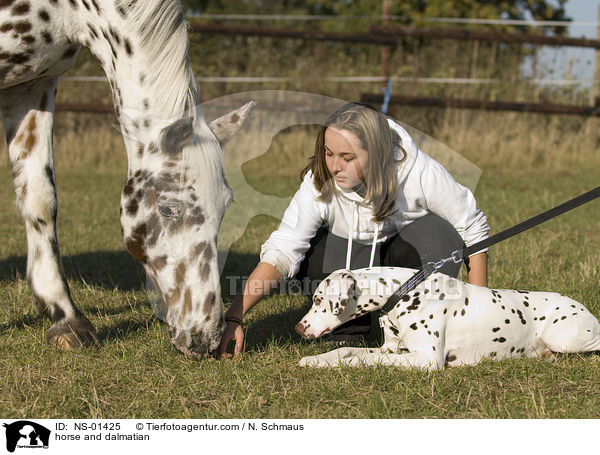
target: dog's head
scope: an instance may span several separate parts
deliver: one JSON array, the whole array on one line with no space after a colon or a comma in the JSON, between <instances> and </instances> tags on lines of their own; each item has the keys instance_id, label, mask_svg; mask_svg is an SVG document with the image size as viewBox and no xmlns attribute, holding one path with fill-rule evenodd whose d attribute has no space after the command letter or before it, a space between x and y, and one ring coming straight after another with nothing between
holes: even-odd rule
<instances>
[{"instance_id":1,"label":"dog's head","mask_svg":"<svg viewBox=\"0 0 600 455\"><path fill-rule=\"evenodd\" d=\"M358 316L357 309L357 299L360 292L354 274L347 270L338 270L327 277L317 288L313 296L313 304L308 312L295 327L296 332L305 339L316 338L330 332L342 324Z\"/></svg>"}]
</instances>

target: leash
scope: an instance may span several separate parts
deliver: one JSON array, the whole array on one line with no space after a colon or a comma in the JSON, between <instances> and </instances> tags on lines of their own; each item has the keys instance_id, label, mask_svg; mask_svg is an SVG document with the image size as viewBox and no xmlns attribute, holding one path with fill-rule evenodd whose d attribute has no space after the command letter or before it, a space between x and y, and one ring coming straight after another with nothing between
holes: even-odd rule
<instances>
[{"instance_id":1,"label":"leash","mask_svg":"<svg viewBox=\"0 0 600 455\"><path fill-rule=\"evenodd\" d=\"M408 280L395 292L390 296L380 311L386 314L390 312L400 300L404 296L414 289L432 274L449 262L459 263L469 256L494 245L523 232L595 199L600 197L600 187L596 188L516 225L462 250L453 251L450 257L441 260L437 262L428 262Z\"/></svg>"}]
</instances>

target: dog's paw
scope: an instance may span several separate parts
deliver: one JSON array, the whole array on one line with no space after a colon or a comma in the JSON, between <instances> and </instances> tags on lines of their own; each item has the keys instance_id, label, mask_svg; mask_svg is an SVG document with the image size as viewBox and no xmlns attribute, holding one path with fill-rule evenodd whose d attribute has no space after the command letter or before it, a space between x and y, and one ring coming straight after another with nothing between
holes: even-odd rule
<instances>
[{"instance_id":1,"label":"dog's paw","mask_svg":"<svg viewBox=\"0 0 600 455\"><path fill-rule=\"evenodd\" d=\"M330 364L317 356L306 356L308 357L304 357L299 361L298 366L303 367L311 367L316 368L329 367L333 367Z\"/></svg>"}]
</instances>

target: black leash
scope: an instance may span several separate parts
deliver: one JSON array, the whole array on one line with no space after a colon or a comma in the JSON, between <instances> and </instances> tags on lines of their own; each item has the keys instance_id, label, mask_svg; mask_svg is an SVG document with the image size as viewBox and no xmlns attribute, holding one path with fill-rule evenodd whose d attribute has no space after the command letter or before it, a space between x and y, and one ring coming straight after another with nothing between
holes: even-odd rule
<instances>
[{"instance_id":1,"label":"black leash","mask_svg":"<svg viewBox=\"0 0 600 455\"><path fill-rule=\"evenodd\" d=\"M392 310L402 297L413 290L433 273L438 270L445 264L449 262L460 263L467 257L507 239L523 232L571 210L595 199L600 197L600 186L551 209L505 230L462 250L455 250L450 257L441 260L437 262L428 262L396 291L388 299L381 311L385 314Z\"/></svg>"}]
</instances>

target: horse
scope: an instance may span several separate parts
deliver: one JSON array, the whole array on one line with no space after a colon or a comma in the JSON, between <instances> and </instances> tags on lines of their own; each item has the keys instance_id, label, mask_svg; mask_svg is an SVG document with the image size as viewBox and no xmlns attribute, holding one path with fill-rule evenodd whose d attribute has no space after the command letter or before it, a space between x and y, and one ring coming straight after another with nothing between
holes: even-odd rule
<instances>
[{"instance_id":1,"label":"horse","mask_svg":"<svg viewBox=\"0 0 600 455\"><path fill-rule=\"evenodd\" d=\"M80 49L85 46L100 62L111 88L115 112L124 139L128 161L127 178L121 193L120 219L125 246L132 257L140 261L165 304L171 342L180 352L197 357L214 352L218 346L224 326L216 243L219 226L233 195L224 176L222 146L241 125L253 108L252 102L208 125L200 110L198 89L188 59L188 25L184 18L182 4L176 0L0 0L0 102L18 208L25 222L27 239L27 278L37 309L52 322L46 333L48 342L66 349L75 349L100 343L95 327L73 301L63 268L57 236L57 201L52 140L55 95L59 76L72 66Z\"/></svg>"}]
</instances>

